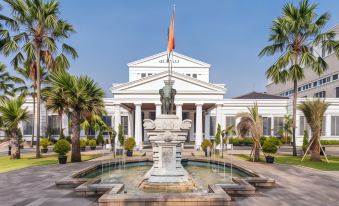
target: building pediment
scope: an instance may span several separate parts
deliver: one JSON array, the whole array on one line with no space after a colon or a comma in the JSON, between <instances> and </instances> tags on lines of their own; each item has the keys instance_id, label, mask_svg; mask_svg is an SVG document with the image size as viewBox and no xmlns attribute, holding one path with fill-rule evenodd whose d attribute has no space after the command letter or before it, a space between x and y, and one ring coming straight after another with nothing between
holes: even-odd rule
<instances>
[{"instance_id":1,"label":"building pediment","mask_svg":"<svg viewBox=\"0 0 339 206\"><path fill-rule=\"evenodd\" d=\"M147 68L155 67L160 68L164 67L168 67L167 58L167 52L163 52L132 62L128 64L128 67L149 67ZM173 56L173 67L182 68L210 68L210 65L206 63L178 53L174 51Z\"/></svg>"},{"instance_id":2,"label":"building pediment","mask_svg":"<svg viewBox=\"0 0 339 206\"><path fill-rule=\"evenodd\" d=\"M177 91L178 94L190 93L205 94L224 94L225 90L224 85L217 85L202 81L179 73L173 72L171 79L175 82L173 86ZM151 76L130 82L123 84L113 86L112 91L113 94L130 93L158 93L158 90L164 86L164 81L168 79L168 72L163 72Z\"/></svg>"}]
</instances>

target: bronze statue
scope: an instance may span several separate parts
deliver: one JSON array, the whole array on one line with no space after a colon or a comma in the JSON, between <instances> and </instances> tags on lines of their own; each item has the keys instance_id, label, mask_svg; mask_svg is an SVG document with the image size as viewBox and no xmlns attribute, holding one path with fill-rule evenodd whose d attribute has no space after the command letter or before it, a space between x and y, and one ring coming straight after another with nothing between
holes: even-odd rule
<instances>
[{"instance_id":1,"label":"bronze statue","mask_svg":"<svg viewBox=\"0 0 339 206\"><path fill-rule=\"evenodd\" d=\"M165 86L161 89L159 91L160 96L160 100L162 104L162 114L172 114L173 112L174 101L176 93L176 90L172 88L172 83L169 82L171 81L165 81Z\"/></svg>"}]
</instances>

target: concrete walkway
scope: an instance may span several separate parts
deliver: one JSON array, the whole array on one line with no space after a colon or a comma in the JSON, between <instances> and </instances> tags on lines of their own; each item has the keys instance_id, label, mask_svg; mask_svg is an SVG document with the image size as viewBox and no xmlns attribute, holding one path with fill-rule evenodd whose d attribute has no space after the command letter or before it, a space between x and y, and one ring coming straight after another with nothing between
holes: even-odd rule
<instances>
[{"instance_id":1,"label":"concrete walkway","mask_svg":"<svg viewBox=\"0 0 339 206\"><path fill-rule=\"evenodd\" d=\"M234 163L238 165L254 171L258 173L275 179L277 183L276 187L269 189L259 189L254 196L246 197L236 197L232 203L233 206L278 205L285 206L322 205L339 206L339 176L326 172L322 172L310 169L291 166L277 165L272 165L261 163L254 163L241 160L236 157L226 156L226 160ZM32 167L7 173L0 174L0 206L7 206L11 205L48 206L58 205L67 206L80 206L93 205L97 199L93 198L86 198L78 196L73 192L73 189L56 187L54 181L71 174L76 171L96 163L93 160L88 162L76 163L64 165L56 165Z\"/></svg>"}]
</instances>

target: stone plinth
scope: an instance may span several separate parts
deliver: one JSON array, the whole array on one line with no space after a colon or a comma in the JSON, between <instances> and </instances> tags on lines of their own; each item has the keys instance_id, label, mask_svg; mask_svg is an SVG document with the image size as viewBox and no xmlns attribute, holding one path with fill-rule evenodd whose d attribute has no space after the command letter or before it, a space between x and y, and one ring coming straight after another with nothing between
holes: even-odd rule
<instances>
[{"instance_id":1,"label":"stone plinth","mask_svg":"<svg viewBox=\"0 0 339 206\"><path fill-rule=\"evenodd\" d=\"M191 126L191 120L180 121L179 117L175 115L158 115L155 121L153 121L148 119L144 120L144 127L147 131L148 138L152 145L153 149L153 166L146 174L139 188L152 191L153 189L157 191L164 189L166 191L189 191L193 189L194 185L186 171L181 164L183 144L186 140L187 132Z\"/></svg>"}]
</instances>

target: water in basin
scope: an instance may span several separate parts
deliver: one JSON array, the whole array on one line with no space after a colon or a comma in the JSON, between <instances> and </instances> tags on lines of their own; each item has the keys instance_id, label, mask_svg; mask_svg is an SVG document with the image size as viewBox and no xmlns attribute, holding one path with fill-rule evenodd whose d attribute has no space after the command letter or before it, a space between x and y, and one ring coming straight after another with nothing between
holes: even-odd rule
<instances>
[{"instance_id":1,"label":"water in basin","mask_svg":"<svg viewBox=\"0 0 339 206\"><path fill-rule=\"evenodd\" d=\"M121 165L112 165L109 167L98 168L83 175L80 177L89 178L93 178L101 176L101 183L105 184L110 183L121 183L125 185L125 190L128 193L139 193L146 192L138 190L138 185L143 178L146 172L152 167L153 163L151 162L136 162L132 163L129 163L123 166ZM236 168L232 168L232 172L230 167L213 163L209 163L196 161L183 161L182 164L187 171L191 177L196 186L195 192L208 192L208 185L219 184L233 184L231 177L231 172L233 177L244 177L249 176L244 172Z\"/></svg>"}]
</instances>

